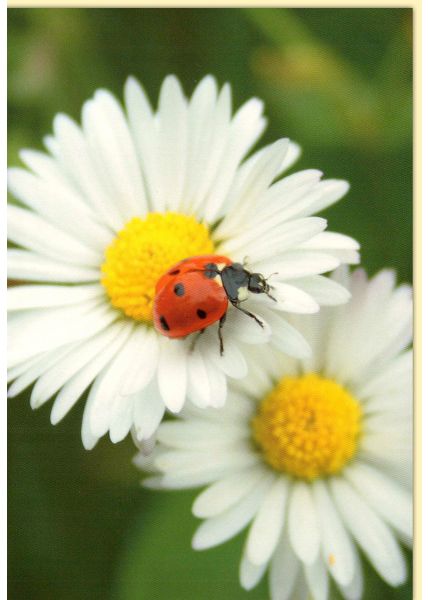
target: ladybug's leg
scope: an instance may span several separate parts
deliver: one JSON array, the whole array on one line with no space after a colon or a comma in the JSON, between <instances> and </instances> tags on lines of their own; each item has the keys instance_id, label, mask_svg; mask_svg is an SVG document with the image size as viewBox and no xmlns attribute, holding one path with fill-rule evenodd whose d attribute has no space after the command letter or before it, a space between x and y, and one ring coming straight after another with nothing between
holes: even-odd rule
<instances>
[{"instance_id":1,"label":"ladybug's leg","mask_svg":"<svg viewBox=\"0 0 428 600\"><path fill-rule=\"evenodd\" d=\"M231 302L235 308L236 308L247 315L252 318L263 328L264 326L262 321L252 313L241 307L240 307L238 302Z\"/></svg>"},{"instance_id":2,"label":"ladybug's leg","mask_svg":"<svg viewBox=\"0 0 428 600\"><path fill-rule=\"evenodd\" d=\"M219 321L218 331L218 335L220 344L220 355L224 355L224 346L222 332L222 328L226 319L226 316L227 312L225 312Z\"/></svg>"},{"instance_id":3,"label":"ladybug's leg","mask_svg":"<svg viewBox=\"0 0 428 600\"><path fill-rule=\"evenodd\" d=\"M277 299L270 294L269 291L266 291L265 294L271 299L276 302L277 302ZM269 288L272 289L274 288Z\"/></svg>"}]
</instances>

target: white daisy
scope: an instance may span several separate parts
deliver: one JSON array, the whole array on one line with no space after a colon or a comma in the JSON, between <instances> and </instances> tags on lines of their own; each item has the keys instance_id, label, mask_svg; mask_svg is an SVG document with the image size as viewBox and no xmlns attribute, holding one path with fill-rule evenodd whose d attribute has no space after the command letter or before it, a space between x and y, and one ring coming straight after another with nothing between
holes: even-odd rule
<instances>
[{"instance_id":1,"label":"white daisy","mask_svg":"<svg viewBox=\"0 0 428 600\"><path fill-rule=\"evenodd\" d=\"M9 393L13 397L34 382L30 404L37 408L56 395L50 419L55 424L66 414L89 386L82 433L85 447L90 448L108 431L113 442L123 439L133 425L138 439L149 439L163 417L165 408L178 413L188 393L199 406L224 404L227 388L226 377L243 377L248 369L240 348L243 343L260 343L270 338L285 351L301 357L310 353L308 343L283 317L288 312L315 312L321 304L338 304L348 300L347 292L320 275L343 263L358 262L357 243L346 236L325 231L326 219L309 216L341 198L349 188L345 181L322 181L319 170L302 171L272 183L299 155L298 146L283 139L243 160L265 128L262 101L252 98L232 116L230 87L226 83L219 92L213 76L204 77L188 101L175 77L167 76L161 88L158 109L153 111L140 84L131 77L125 85L125 112L110 92L101 89L83 106L81 127L63 113L54 118L53 135L44 139L49 154L25 149L20 156L29 169L13 168L9 171L9 190L24 206L9 206L9 238L16 246L9 251L9 278L35 283L11 288L8 297L10 313L9 380L14 380ZM215 329L200 337L191 353L192 339L171 340L157 334L151 323L155 281L171 266L182 258L215 252L239 261L247 257L248 268L268 275L276 271L271 281L279 302L264 297L247 303L265 323L264 328L235 310L229 310L224 332L226 353L220 358Z\"/></svg>"},{"instance_id":2,"label":"white daisy","mask_svg":"<svg viewBox=\"0 0 428 600\"><path fill-rule=\"evenodd\" d=\"M412 453L412 351L407 349L412 336L412 311L411 288L403 285L394 290L394 275L384 270L369 282L361 269L350 276L344 272L340 275L348 284L353 297L350 303L335 310L326 309L317 315L299 318L315 350L313 356L306 360L291 359L268 346L250 362L248 377L232 386L225 408L201 410L187 404L179 420L163 422L157 433L158 443L151 457L139 453L134 461L141 468L155 473L144 482L150 487L170 490L210 484L195 500L192 513L203 520L193 539L193 549L201 550L223 543L250 524L240 567L240 582L245 589L254 588L268 568L272 600L305 599L327 600L331 575L345 599L361 599L363 584L358 546L382 578L392 586L398 586L406 580L406 566L398 540L411 546L412 532L411 459Z\"/></svg>"}]
</instances>

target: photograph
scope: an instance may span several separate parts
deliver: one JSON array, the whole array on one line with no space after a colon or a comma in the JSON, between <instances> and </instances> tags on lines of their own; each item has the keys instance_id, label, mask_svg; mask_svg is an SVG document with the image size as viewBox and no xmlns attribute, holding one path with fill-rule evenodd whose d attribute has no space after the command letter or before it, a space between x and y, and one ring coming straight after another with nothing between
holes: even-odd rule
<instances>
[{"instance_id":1,"label":"photograph","mask_svg":"<svg viewBox=\"0 0 428 600\"><path fill-rule=\"evenodd\" d=\"M17 600L413 600L414 490L414 330L415 100L415 11L410 7L352 6L335 7L9 7L7 13L7 275L8 599Z\"/></svg>"}]
</instances>

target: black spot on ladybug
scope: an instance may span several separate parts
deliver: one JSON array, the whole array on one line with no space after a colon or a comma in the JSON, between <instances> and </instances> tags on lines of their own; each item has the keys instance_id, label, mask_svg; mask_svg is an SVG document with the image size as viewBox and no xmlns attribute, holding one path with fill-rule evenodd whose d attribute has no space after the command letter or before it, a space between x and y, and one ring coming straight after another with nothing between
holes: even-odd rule
<instances>
[{"instance_id":1,"label":"black spot on ladybug","mask_svg":"<svg viewBox=\"0 0 428 600\"><path fill-rule=\"evenodd\" d=\"M171 271L168 273L173 276L179 274L180 272L180 270L178 269Z\"/></svg>"},{"instance_id":2,"label":"black spot on ladybug","mask_svg":"<svg viewBox=\"0 0 428 600\"><path fill-rule=\"evenodd\" d=\"M197 309L197 316L201 319L205 319L207 317L207 313L203 310L201 309Z\"/></svg>"},{"instance_id":3,"label":"black spot on ladybug","mask_svg":"<svg viewBox=\"0 0 428 600\"><path fill-rule=\"evenodd\" d=\"M218 273L218 269L216 264L214 263L209 263L204 266L204 274L207 278L211 279L215 278Z\"/></svg>"},{"instance_id":4,"label":"black spot on ladybug","mask_svg":"<svg viewBox=\"0 0 428 600\"><path fill-rule=\"evenodd\" d=\"M181 283L179 283L174 286L174 293L178 296L183 296L185 293L185 289L183 284Z\"/></svg>"},{"instance_id":5,"label":"black spot on ladybug","mask_svg":"<svg viewBox=\"0 0 428 600\"><path fill-rule=\"evenodd\" d=\"M166 330L164 331L169 331L170 328L164 316L160 316L160 322L162 329Z\"/></svg>"}]
</instances>

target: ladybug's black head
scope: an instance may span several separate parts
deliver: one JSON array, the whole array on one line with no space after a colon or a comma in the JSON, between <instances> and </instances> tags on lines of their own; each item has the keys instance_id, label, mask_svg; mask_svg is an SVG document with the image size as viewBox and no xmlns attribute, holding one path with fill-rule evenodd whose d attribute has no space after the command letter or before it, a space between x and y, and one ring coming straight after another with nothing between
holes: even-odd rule
<instances>
[{"instance_id":1,"label":"ladybug's black head","mask_svg":"<svg viewBox=\"0 0 428 600\"><path fill-rule=\"evenodd\" d=\"M253 273L249 275L248 287L249 291L256 294L265 293L269 293L270 287L263 275L259 273Z\"/></svg>"},{"instance_id":2,"label":"ladybug's black head","mask_svg":"<svg viewBox=\"0 0 428 600\"><path fill-rule=\"evenodd\" d=\"M250 273L248 281L248 290L253 293L258 294L264 293L270 298L276 302L276 299L270 294L271 286L267 283L267 279L262 274L258 273Z\"/></svg>"}]
</instances>

